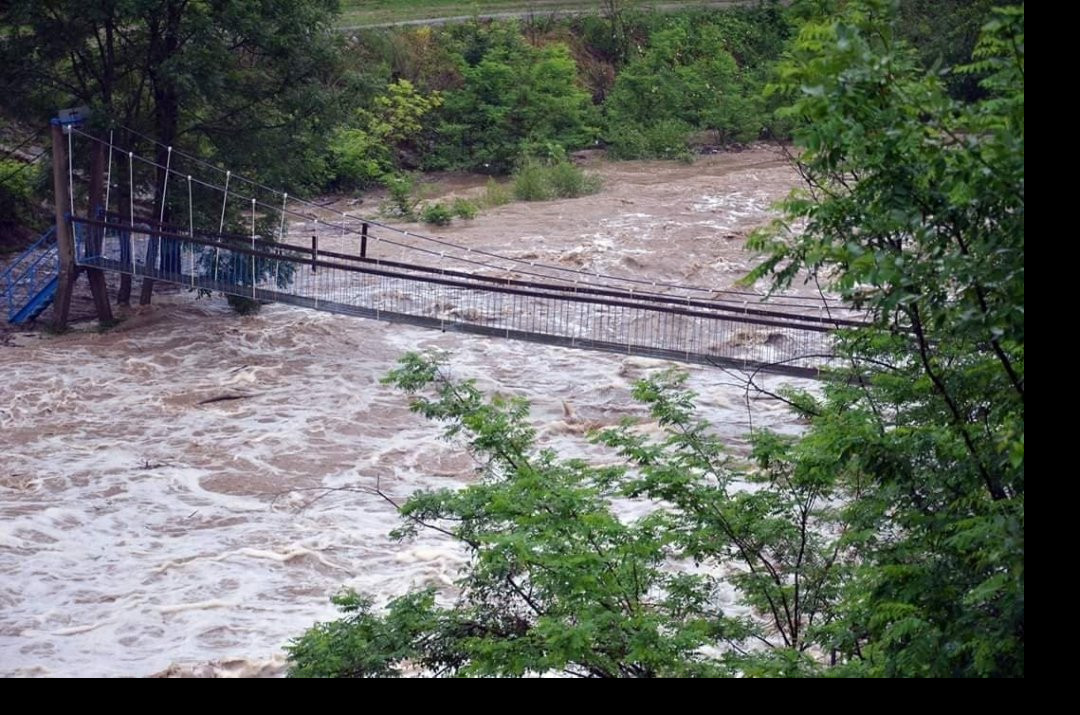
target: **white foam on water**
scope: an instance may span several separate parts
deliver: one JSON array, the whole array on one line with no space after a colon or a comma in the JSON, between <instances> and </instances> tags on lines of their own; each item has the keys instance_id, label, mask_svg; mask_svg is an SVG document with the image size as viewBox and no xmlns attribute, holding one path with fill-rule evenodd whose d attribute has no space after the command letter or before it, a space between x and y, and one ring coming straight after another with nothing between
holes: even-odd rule
<instances>
[{"instance_id":1,"label":"white foam on water","mask_svg":"<svg viewBox=\"0 0 1080 715\"><path fill-rule=\"evenodd\" d=\"M408 412L406 398L377 382L404 351L425 347L452 351L450 368L455 377L476 379L482 389L529 397L542 441L563 453L611 461L614 457L582 439L586 430L646 414L628 395L633 379L668 366L664 362L449 334L276 306L247 319L180 298L155 324L129 332L42 339L24 347L0 349L0 370L7 378L0 401L10 418L0 442L0 672L11 675L141 675L167 669L170 664L279 657L281 646L317 620L334 616L327 598L344 585L388 598L422 586L447 587L466 560L459 547L429 533L399 545L385 535L399 523L390 505L371 495L330 488L379 486L400 501L416 490L462 485L472 480L476 464L456 446L441 440L439 428ZM705 416L734 439L745 431L747 408L719 371L691 368L691 385L701 393ZM784 421L787 415L767 403L754 406L756 424ZM198 404L241 386L245 398Z\"/></svg>"},{"instance_id":2,"label":"white foam on water","mask_svg":"<svg viewBox=\"0 0 1080 715\"><path fill-rule=\"evenodd\" d=\"M669 366L666 362L434 331L278 306L244 318L232 315L221 301L198 301L182 294L157 299L160 304L105 334L83 331L58 337L23 335L0 349L0 603L0 674L24 676L210 675L226 677L281 674L283 645L316 622L336 615L328 599L343 586L374 594L379 602L430 584L448 593L467 557L459 546L429 531L401 544L386 537L400 523L391 505L367 492L376 486L400 503L417 489L457 488L475 479L476 463L459 446L441 440L441 428L408 411L407 398L378 382L406 350L447 349L453 376L475 379L481 389L528 398L541 443L564 454L613 464L617 457L584 439L585 432L633 417L655 434L645 409L629 397L633 381ZM618 216L573 237L545 233L545 250L558 252L577 245L591 268L638 257L646 274L679 275L676 263L699 250L703 266L718 259L697 244L701 221L742 225L762 204L753 193L727 200L696 190L692 211L684 201L678 215L661 215L657 207ZM742 387L723 370L687 367L704 416L738 450L749 424L798 430L784 406L770 400L747 400ZM625 519L657 506L644 502L618 505Z\"/></svg>"}]
</instances>

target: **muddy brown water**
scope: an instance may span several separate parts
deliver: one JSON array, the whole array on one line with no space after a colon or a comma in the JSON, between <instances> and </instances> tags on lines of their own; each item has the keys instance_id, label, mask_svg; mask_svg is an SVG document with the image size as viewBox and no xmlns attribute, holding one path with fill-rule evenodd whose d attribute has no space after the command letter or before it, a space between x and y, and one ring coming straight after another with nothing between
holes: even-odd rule
<instances>
[{"instance_id":1,"label":"muddy brown water","mask_svg":"<svg viewBox=\"0 0 1080 715\"><path fill-rule=\"evenodd\" d=\"M540 202L514 202L482 213L476 219L438 228L417 224L396 224L402 228L419 234L435 235L459 245L534 262L607 275L724 289L745 290L736 284L752 266L752 257L743 249L748 232L768 220L770 207L793 187L798 177L780 150L758 147L750 150L703 157L691 165L680 162L591 162L587 168L603 177L601 192L577 199ZM433 201L448 201L454 197L481 198L484 192L481 178L451 176L430 181L420 189ZM322 226L319 242L326 250L358 251L358 237L351 234L344 239ZM361 217L377 210L381 197L375 196L358 203L345 199L334 202L331 208ZM390 245L370 244L370 256L400 259L409 254ZM294 223L292 233L298 242L319 229L311 223ZM441 252L439 245L384 234L418 247ZM341 220L331 210L314 211L324 222Z\"/></svg>"},{"instance_id":2,"label":"muddy brown water","mask_svg":"<svg viewBox=\"0 0 1080 715\"><path fill-rule=\"evenodd\" d=\"M88 322L64 336L8 330L0 346L0 674L20 676L213 675L274 675L283 672L282 645L314 622L334 615L327 598L344 586L374 594L380 600L432 584L448 593L466 555L453 544L426 533L413 542L393 543L386 538L397 518L380 500L335 488L376 484L402 500L416 489L464 485L475 477L475 462L456 445L441 440L439 428L408 412L406 398L378 382L406 350L445 349L454 375L478 380L481 388L528 397L540 442L564 453L609 462L613 457L582 439L589 429L647 416L628 396L634 380L668 366L662 362L423 330L275 305L250 318L233 316L220 299L202 300L175 290L159 294L153 307L131 310L121 326L100 334ZM731 286L752 263L741 244L748 230L770 219L769 205L791 188L797 178L780 157L766 149L703 158L693 165L653 162L596 165L606 182L601 194L576 200L509 204L440 233L472 247L623 275ZM738 452L751 423L791 431L800 429L781 405L745 391L738 374L690 366L690 385L699 393L702 412ZM465 179L444 188L464 195L482 190Z\"/></svg>"}]
</instances>

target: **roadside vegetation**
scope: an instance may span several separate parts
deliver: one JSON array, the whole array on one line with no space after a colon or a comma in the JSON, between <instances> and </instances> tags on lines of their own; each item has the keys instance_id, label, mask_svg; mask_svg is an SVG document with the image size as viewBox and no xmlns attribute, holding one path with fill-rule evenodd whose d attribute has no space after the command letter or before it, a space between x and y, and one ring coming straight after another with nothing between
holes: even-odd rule
<instances>
[{"instance_id":1,"label":"roadside vegetation","mask_svg":"<svg viewBox=\"0 0 1080 715\"><path fill-rule=\"evenodd\" d=\"M730 0L676 0L659 3L654 0L537 0L342 0L337 25L343 28L357 28L451 18L467 18L482 15L520 14L525 17L549 14L559 17L582 13L589 14L597 12L599 8L629 9L646 11L662 5L666 11L675 11L681 8L699 8L705 5L721 7L733 4Z\"/></svg>"}]
</instances>

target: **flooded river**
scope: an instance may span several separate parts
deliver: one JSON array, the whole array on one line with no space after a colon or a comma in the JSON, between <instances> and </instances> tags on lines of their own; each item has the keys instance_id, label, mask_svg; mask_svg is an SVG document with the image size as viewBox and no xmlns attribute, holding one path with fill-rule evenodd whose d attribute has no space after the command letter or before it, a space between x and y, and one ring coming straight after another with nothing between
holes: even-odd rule
<instances>
[{"instance_id":1,"label":"flooded river","mask_svg":"<svg viewBox=\"0 0 1080 715\"><path fill-rule=\"evenodd\" d=\"M460 449L439 439L439 428L408 412L406 398L378 382L404 351L430 349L448 350L453 374L478 380L481 388L528 397L541 442L569 455L611 459L582 438L586 430L646 414L628 395L633 381L667 364L657 361L425 330L282 306L267 306L258 316L235 317L220 298L198 300L190 293L172 291L105 333L86 323L64 336L9 331L0 341L0 674L20 676L270 675L283 671L282 646L317 620L334 616L327 598L344 585L385 599L425 585L450 586L464 560L459 548L431 535L399 545L385 537L398 521L384 501L332 488L376 483L400 499L417 489L469 483L476 465ZM606 188L596 196L568 201L507 205L441 232L454 241L510 255L622 275L729 287L751 264L741 245L747 231L769 219L768 206L795 184L796 176L779 157L764 149L706 158L693 165L638 162L600 165ZM738 451L750 426L798 430L782 405L746 391L739 375L704 367L688 367L703 413Z\"/></svg>"}]
</instances>

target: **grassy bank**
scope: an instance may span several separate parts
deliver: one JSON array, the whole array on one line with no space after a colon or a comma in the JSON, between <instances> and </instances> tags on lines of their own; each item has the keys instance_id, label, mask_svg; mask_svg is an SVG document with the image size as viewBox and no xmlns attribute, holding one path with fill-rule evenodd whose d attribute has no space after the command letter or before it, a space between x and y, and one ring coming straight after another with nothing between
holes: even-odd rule
<instances>
[{"instance_id":1,"label":"grassy bank","mask_svg":"<svg viewBox=\"0 0 1080 715\"><path fill-rule=\"evenodd\" d=\"M379 26L483 15L514 16L526 17L536 14L574 14L603 12L609 3L598 0L402 0L343 0L338 23L344 28ZM648 10L652 9L666 11L714 6L726 6L742 4L736 0L692 1L619 0L617 4L620 9Z\"/></svg>"}]
</instances>

